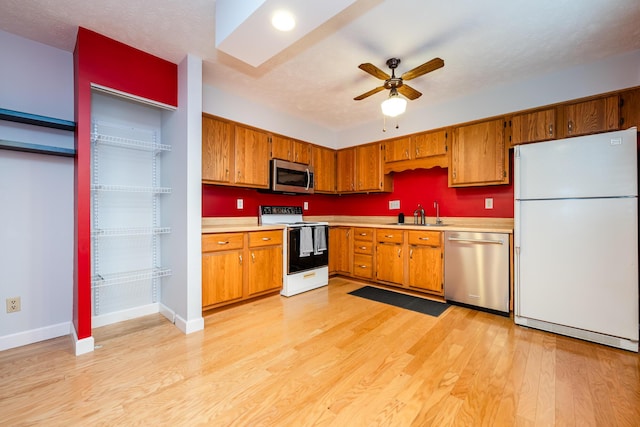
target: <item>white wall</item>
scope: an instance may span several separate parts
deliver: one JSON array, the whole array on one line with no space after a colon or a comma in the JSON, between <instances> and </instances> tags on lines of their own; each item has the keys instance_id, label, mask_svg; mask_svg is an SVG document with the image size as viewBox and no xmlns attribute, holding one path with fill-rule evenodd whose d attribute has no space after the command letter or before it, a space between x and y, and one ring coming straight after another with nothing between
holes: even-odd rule
<instances>
[{"instance_id":1,"label":"white wall","mask_svg":"<svg viewBox=\"0 0 640 427\"><path fill-rule=\"evenodd\" d=\"M333 131L285 113L275 110L241 97L233 95L218 88L208 85L203 85L203 101L202 108L204 112L266 130L331 148L337 148L336 144L337 136Z\"/></svg>"},{"instance_id":2,"label":"white wall","mask_svg":"<svg viewBox=\"0 0 640 427\"><path fill-rule=\"evenodd\" d=\"M0 150L0 350L70 333L72 315L73 265L73 159L36 154ZM0 31L0 108L9 109L74 121L73 57L71 53L37 43ZM0 121L0 138L69 148L74 146L73 133ZM22 310L16 313L6 314L5 298L21 296Z\"/></svg>"},{"instance_id":3,"label":"white wall","mask_svg":"<svg viewBox=\"0 0 640 427\"><path fill-rule=\"evenodd\" d=\"M172 151L163 157L163 174L166 178L164 185L172 187L170 202L163 205L163 216L172 230L163 249L163 263L172 268L172 275L163 280L162 296L163 314L173 320L178 328L187 334L204 328L201 307L201 186L202 100L202 60L189 54L178 66L178 110L163 112L163 142L172 145Z\"/></svg>"}]
</instances>

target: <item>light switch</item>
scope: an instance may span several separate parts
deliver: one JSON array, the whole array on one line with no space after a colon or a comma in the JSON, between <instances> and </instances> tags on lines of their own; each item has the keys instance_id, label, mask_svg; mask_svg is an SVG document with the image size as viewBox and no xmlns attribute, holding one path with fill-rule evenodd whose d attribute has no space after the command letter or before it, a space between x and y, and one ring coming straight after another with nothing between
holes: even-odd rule
<instances>
[{"instance_id":1,"label":"light switch","mask_svg":"<svg viewBox=\"0 0 640 427\"><path fill-rule=\"evenodd\" d=\"M485 209L493 209L493 198L485 198Z\"/></svg>"},{"instance_id":2,"label":"light switch","mask_svg":"<svg viewBox=\"0 0 640 427\"><path fill-rule=\"evenodd\" d=\"M306 201L304 202L303 203L303 208L304 210L308 210L308 202Z\"/></svg>"},{"instance_id":3,"label":"light switch","mask_svg":"<svg viewBox=\"0 0 640 427\"><path fill-rule=\"evenodd\" d=\"M243 209L243 199L237 199L237 209Z\"/></svg>"}]
</instances>

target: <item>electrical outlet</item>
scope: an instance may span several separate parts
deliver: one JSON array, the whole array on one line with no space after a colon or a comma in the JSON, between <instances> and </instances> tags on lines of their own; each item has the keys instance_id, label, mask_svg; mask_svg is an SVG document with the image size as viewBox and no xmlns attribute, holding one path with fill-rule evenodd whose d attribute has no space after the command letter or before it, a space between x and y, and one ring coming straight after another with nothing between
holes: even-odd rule
<instances>
[{"instance_id":1,"label":"electrical outlet","mask_svg":"<svg viewBox=\"0 0 640 427\"><path fill-rule=\"evenodd\" d=\"M243 209L243 199L237 199L237 209Z\"/></svg>"},{"instance_id":2,"label":"electrical outlet","mask_svg":"<svg viewBox=\"0 0 640 427\"><path fill-rule=\"evenodd\" d=\"M6 301L6 312L9 313L17 312L21 310L21 298L19 297L13 297L11 298L7 298Z\"/></svg>"},{"instance_id":3,"label":"electrical outlet","mask_svg":"<svg viewBox=\"0 0 640 427\"><path fill-rule=\"evenodd\" d=\"M493 209L493 198L485 198L485 209Z\"/></svg>"},{"instance_id":4,"label":"electrical outlet","mask_svg":"<svg viewBox=\"0 0 640 427\"><path fill-rule=\"evenodd\" d=\"M303 203L303 208L304 210L308 210L308 202L306 201L304 202Z\"/></svg>"},{"instance_id":5,"label":"electrical outlet","mask_svg":"<svg viewBox=\"0 0 640 427\"><path fill-rule=\"evenodd\" d=\"M391 200L393 201L389 201L389 209L400 209L400 201L398 200Z\"/></svg>"}]
</instances>

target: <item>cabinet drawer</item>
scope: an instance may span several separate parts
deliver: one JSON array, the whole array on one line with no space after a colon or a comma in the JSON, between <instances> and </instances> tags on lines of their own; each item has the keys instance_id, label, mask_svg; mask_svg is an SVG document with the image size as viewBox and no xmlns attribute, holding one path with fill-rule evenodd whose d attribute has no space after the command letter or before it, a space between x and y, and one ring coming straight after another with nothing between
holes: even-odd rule
<instances>
[{"instance_id":1,"label":"cabinet drawer","mask_svg":"<svg viewBox=\"0 0 640 427\"><path fill-rule=\"evenodd\" d=\"M354 276L372 279L373 275L373 268L372 263L373 257L370 255L354 254L354 261L353 272Z\"/></svg>"},{"instance_id":2,"label":"cabinet drawer","mask_svg":"<svg viewBox=\"0 0 640 427\"><path fill-rule=\"evenodd\" d=\"M409 231L409 245L439 246L441 245L441 232L435 231Z\"/></svg>"},{"instance_id":3,"label":"cabinet drawer","mask_svg":"<svg viewBox=\"0 0 640 427\"><path fill-rule=\"evenodd\" d=\"M243 246L243 233L216 233L214 234L206 234L202 235L202 252L222 251L223 250L241 249Z\"/></svg>"},{"instance_id":4,"label":"cabinet drawer","mask_svg":"<svg viewBox=\"0 0 640 427\"><path fill-rule=\"evenodd\" d=\"M396 229L378 229L376 232L376 241L380 242L403 243L403 231Z\"/></svg>"},{"instance_id":5,"label":"cabinet drawer","mask_svg":"<svg viewBox=\"0 0 640 427\"><path fill-rule=\"evenodd\" d=\"M281 245L283 241L283 230L271 230L269 231L261 231L249 232L249 247L253 248L258 247L276 245Z\"/></svg>"},{"instance_id":6,"label":"cabinet drawer","mask_svg":"<svg viewBox=\"0 0 640 427\"><path fill-rule=\"evenodd\" d=\"M374 228L367 228L355 227L354 230L354 239L356 240L369 241L373 241L374 232Z\"/></svg>"},{"instance_id":7,"label":"cabinet drawer","mask_svg":"<svg viewBox=\"0 0 640 427\"><path fill-rule=\"evenodd\" d=\"M371 242L361 241L354 241L353 244L353 249L354 253L364 254L368 255L372 255L373 253L373 246Z\"/></svg>"}]
</instances>

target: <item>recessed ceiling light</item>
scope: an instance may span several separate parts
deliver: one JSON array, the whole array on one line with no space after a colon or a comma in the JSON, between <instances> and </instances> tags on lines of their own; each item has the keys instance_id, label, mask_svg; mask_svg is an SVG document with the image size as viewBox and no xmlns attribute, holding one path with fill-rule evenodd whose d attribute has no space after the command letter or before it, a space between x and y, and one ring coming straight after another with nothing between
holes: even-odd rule
<instances>
[{"instance_id":1,"label":"recessed ceiling light","mask_svg":"<svg viewBox=\"0 0 640 427\"><path fill-rule=\"evenodd\" d=\"M288 31L292 30L295 26L295 19L293 15L289 12L284 10L280 10L275 12L272 18L272 25L277 29L281 31Z\"/></svg>"}]
</instances>

